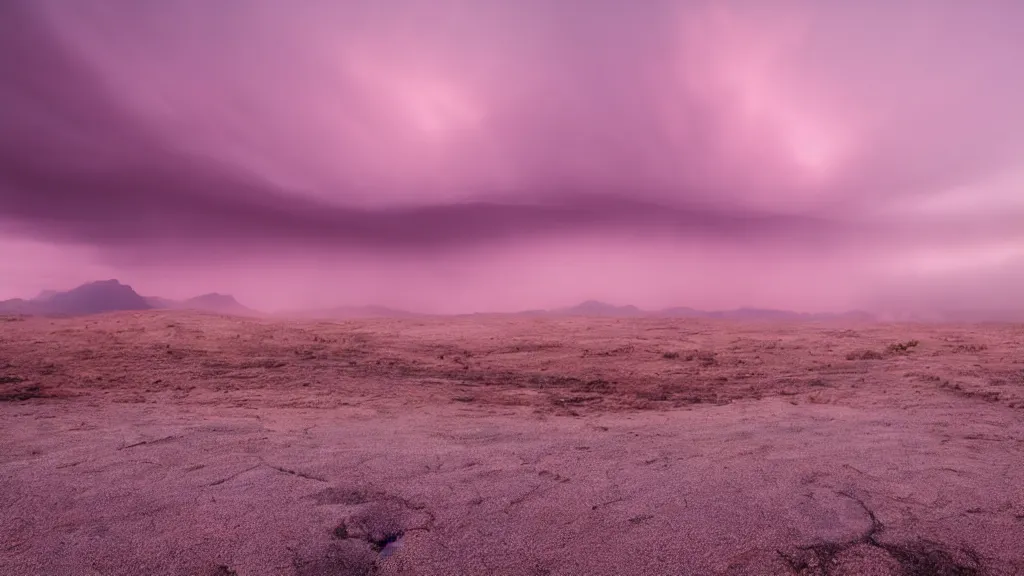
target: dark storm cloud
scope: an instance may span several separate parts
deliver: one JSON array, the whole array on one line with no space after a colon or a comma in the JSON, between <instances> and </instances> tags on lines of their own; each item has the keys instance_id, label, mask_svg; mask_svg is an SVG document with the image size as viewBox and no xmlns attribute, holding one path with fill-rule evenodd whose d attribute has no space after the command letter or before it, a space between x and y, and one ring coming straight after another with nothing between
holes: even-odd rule
<instances>
[{"instance_id":1,"label":"dark storm cloud","mask_svg":"<svg viewBox=\"0 0 1024 576\"><path fill-rule=\"evenodd\" d=\"M715 207L680 209L616 196L564 195L542 204L508 204L476 202L376 208L347 207L308 197L285 194L255 180L232 176L202 160L174 162L167 155L161 164L140 164L136 169L57 169L54 164L4 158L4 186L0 194L5 217L31 234L73 242L84 242L100 246L132 245L176 240L185 244L244 242L258 248L295 246L427 249L455 246L541 234L614 230L735 239L748 238L825 237L836 225L808 217L764 214L748 210L725 211Z\"/></svg>"},{"instance_id":2,"label":"dark storm cloud","mask_svg":"<svg viewBox=\"0 0 1024 576\"><path fill-rule=\"evenodd\" d=\"M175 151L152 127L122 108L103 79L55 36L53 27L27 6L12 1L2 6L0 72L8 80L0 91L0 219L34 236L106 246L143 244L157 241L250 243L261 246L286 244L330 246L431 248L513 238L523 235L609 229L671 232L725 238L824 231L823 222L799 216L775 215L748 209L728 210L716 205L683 208L660 205L621 193L570 193L553 189L543 203L475 201L380 208L352 207L320 198L288 193L277 185L207 157Z\"/></svg>"},{"instance_id":3,"label":"dark storm cloud","mask_svg":"<svg viewBox=\"0 0 1024 576\"><path fill-rule=\"evenodd\" d=\"M471 2L467 0L368 2L203 2L145 3L114 0L80 3L5 1L0 8L0 220L7 229L33 238L111 248L177 243L193 258L209 243L247 248L438 249L535 237L607 232L679 236L739 244L790 241L787 249L805 251L842 244L872 250L897 242L919 246L1017 240L1024 209L986 187L987 180L1018 169L1024 146L1024 83L1014 61L1022 45L1013 32L1023 10L1015 3L896 3L742 2ZM953 201L991 207L988 213L890 211L896 198L934 193L976 184Z\"/></svg>"}]
</instances>

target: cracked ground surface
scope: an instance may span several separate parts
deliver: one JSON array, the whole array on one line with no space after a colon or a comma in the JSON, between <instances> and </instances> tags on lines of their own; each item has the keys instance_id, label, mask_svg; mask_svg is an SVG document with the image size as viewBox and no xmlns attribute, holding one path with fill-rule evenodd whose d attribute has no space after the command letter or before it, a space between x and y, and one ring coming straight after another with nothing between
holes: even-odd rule
<instances>
[{"instance_id":1,"label":"cracked ground surface","mask_svg":"<svg viewBox=\"0 0 1024 576\"><path fill-rule=\"evenodd\" d=\"M0 574L140 575L561 574L1003 575L1024 572L1024 327L746 325L686 321L488 318L312 324L156 313L61 320L29 319L0 326Z\"/></svg>"}]
</instances>

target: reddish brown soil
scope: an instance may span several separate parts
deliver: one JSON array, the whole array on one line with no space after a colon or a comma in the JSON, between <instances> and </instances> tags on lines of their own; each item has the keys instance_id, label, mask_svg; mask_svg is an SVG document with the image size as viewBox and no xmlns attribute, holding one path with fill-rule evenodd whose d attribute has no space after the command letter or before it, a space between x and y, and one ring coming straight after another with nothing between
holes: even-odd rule
<instances>
[{"instance_id":1,"label":"reddish brown soil","mask_svg":"<svg viewBox=\"0 0 1024 576\"><path fill-rule=\"evenodd\" d=\"M247 320L195 314L150 312L74 319L0 319L0 574L373 574L1024 574L1024 348L1024 326L745 324L680 320L480 317L328 323Z\"/></svg>"}]
</instances>

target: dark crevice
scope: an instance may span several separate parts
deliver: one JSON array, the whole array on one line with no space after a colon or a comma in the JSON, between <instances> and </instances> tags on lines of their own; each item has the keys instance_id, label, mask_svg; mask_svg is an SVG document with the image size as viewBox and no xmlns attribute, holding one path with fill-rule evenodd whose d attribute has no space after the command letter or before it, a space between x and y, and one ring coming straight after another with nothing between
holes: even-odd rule
<instances>
[{"instance_id":1,"label":"dark crevice","mask_svg":"<svg viewBox=\"0 0 1024 576\"><path fill-rule=\"evenodd\" d=\"M383 534L379 536L368 538L367 541L375 551L380 552L389 545L395 543L404 535L404 531L399 530L397 531Z\"/></svg>"},{"instance_id":2,"label":"dark crevice","mask_svg":"<svg viewBox=\"0 0 1024 576\"><path fill-rule=\"evenodd\" d=\"M809 545L797 547L794 552L776 551L795 573L801 576L830 576L838 566L836 558L845 551L860 545L870 546L882 550L897 563L903 576L984 576L988 574L980 555L972 549L963 546L957 554L941 543L922 539L897 543L882 542L878 539L885 527L863 500L849 493L839 491L839 495L849 498L861 506L871 521L871 526L859 537L845 541L824 541Z\"/></svg>"},{"instance_id":3,"label":"dark crevice","mask_svg":"<svg viewBox=\"0 0 1024 576\"><path fill-rule=\"evenodd\" d=\"M29 385L27 386L10 386L0 389L0 402L10 402L23 401L38 398L48 398L52 396L47 393L38 385Z\"/></svg>"},{"instance_id":4,"label":"dark crevice","mask_svg":"<svg viewBox=\"0 0 1024 576\"><path fill-rule=\"evenodd\" d=\"M331 531L334 538L340 540L359 540L367 543L373 551L384 556L389 556L405 534L407 530L395 527L382 530L370 528L366 526L357 526L351 529L346 522L342 522Z\"/></svg>"},{"instance_id":5,"label":"dark crevice","mask_svg":"<svg viewBox=\"0 0 1024 576\"><path fill-rule=\"evenodd\" d=\"M328 479L308 473L270 464L264 461L263 464L268 467L279 472L310 480L327 483Z\"/></svg>"}]
</instances>

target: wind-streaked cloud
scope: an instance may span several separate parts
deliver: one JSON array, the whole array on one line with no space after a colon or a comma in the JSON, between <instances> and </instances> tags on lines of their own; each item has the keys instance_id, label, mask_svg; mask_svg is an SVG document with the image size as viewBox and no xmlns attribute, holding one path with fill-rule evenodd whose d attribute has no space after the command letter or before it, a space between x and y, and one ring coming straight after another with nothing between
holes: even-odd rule
<instances>
[{"instance_id":1,"label":"wind-streaked cloud","mask_svg":"<svg viewBox=\"0 0 1024 576\"><path fill-rule=\"evenodd\" d=\"M408 0L288 3L282 0L159 3L45 0L4 2L0 11L0 221L4 250L16 261L24 243L90 253L90 263L154 285L162 270L178 269L181 288L232 281L208 268L235 262L235 274L251 279L292 262L297 280L262 299L276 305L325 280L315 273L316 261L395 281L415 277L421 294L388 294L388 303L450 309L453 291L488 292L495 297L457 297L470 308L545 305L579 296L685 304L702 297L709 305L880 306L902 286L946 283L941 302L986 298L985 286L956 279L982 273L1001 278L998 305L1009 305L1023 242L1024 75L1016 71L1024 7L1011 1L826 3L797 0L769 2L656 0L641 4L619 1ZM520 278L516 290L493 291L500 256ZM557 288L537 289L557 274L541 261L560 261L567 272ZM26 285L26 266L7 264L20 275L3 289ZM381 296L380 287L344 295L347 301ZM758 274L763 291L736 290ZM615 255L593 265L596 252Z\"/></svg>"}]
</instances>

